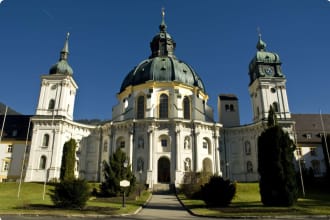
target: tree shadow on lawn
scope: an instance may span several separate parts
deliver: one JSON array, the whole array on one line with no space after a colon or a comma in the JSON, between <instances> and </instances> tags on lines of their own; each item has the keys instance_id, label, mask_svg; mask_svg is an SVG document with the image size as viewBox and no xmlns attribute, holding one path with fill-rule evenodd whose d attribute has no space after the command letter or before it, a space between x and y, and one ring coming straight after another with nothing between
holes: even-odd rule
<instances>
[{"instance_id":1,"label":"tree shadow on lawn","mask_svg":"<svg viewBox=\"0 0 330 220\"><path fill-rule=\"evenodd\" d=\"M53 212L57 212L55 213L62 212L76 212L82 214L89 214L93 213L102 214L112 214L117 211L121 209L107 206L106 207L102 206L97 206L89 205L81 209L77 208L71 208L73 209L55 207L54 205L36 204L30 204L28 205L18 206L14 209L20 210L25 209L23 210L34 211L38 211L43 212L46 214L50 214Z\"/></svg>"}]
</instances>

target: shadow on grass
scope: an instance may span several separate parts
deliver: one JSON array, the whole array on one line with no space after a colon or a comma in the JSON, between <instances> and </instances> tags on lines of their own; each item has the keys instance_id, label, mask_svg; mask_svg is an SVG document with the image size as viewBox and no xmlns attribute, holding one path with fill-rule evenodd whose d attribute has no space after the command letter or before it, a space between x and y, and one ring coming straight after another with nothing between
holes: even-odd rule
<instances>
[{"instance_id":1,"label":"shadow on grass","mask_svg":"<svg viewBox=\"0 0 330 220\"><path fill-rule=\"evenodd\" d=\"M32 211L45 211L49 214L52 212L64 211L73 212L78 212L82 214L88 214L92 213L103 214L112 214L120 209L121 208L117 208L106 206L107 207L89 205L82 209L76 208L68 209L70 208L63 208L55 207L54 205L36 204L28 204L30 205L19 206L14 209L20 210L22 209Z\"/></svg>"}]
</instances>

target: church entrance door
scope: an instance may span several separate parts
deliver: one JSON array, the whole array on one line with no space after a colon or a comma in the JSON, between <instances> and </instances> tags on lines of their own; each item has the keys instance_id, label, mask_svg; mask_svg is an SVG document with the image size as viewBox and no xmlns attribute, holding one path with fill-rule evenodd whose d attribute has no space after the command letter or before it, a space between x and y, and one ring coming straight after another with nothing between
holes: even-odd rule
<instances>
[{"instance_id":1,"label":"church entrance door","mask_svg":"<svg viewBox=\"0 0 330 220\"><path fill-rule=\"evenodd\" d=\"M158 182L161 183L170 183L170 160L166 157L161 157L158 161Z\"/></svg>"}]
</instances>

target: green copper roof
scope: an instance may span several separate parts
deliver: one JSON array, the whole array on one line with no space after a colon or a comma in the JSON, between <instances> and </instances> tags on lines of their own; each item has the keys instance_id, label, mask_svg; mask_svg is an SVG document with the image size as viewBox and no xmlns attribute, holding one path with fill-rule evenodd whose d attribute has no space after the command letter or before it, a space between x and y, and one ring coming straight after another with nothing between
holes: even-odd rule
<instances>
[{"instance_id":1,"label":"green copper roof","mask_svg":"<svg viewBox=\"0 0 330 220\"><path fill-rule=\"evenodd\" d=\"M69 33L67 33L66 40L63 48L60 54L60 58L58 62L51 67L49 71L49 74L57 74L72 75L73 73L73 71L67 61L69 53L68 41L69 39Z\"/></svg>"},{"instance_id":2,"label":"green copper roof","mask_svg":"<svg viewBox=\"0 0 330 220\"><path fill-rule=\"evenodd\" d=\"M124 91L127 86L133 85L137 85L145 83L149 81L159 81L168 82L173 81L183 83L191 86L195 86L199 87L203 91L205 91L203 82L195 71L187 64L173 57L165 56L167 57L156 57L146 60L142 62L136 67L132 70L129 73L125 78L121 86L120 92Z\"/></svg>"},{"instance_id":3,"label":"green copper roof","mask_svg":"<svg viewBox=\"0 0 330 220\"><path fill-rule=\"evenodd\" d=\"M257 50L256 54L249 64L249 68L250 84L251 84L257 79L261 77L284 77L284 76L281 69L281 63L279 55L277 53L271 52L266 51L266 44L261 38L261 34L259 34L259 38L256 46Z\"/></svg>"},{"instance_id":4,"label":"green copper roof","mask_svg":"<svg viewBox=\"0 0 330 220\"><path fill-rule=\"evenodd\" d=\"M121 92L125 90L125 88L131 85L137 85L145 83L148 81L157 81L168 82L173 81L186 84L195 87L199 87L204 93L205 91L204 84L196 72L189 65L182 61L177 59L174 54L176 44L170 35L166 31L167 27L164 20L165 13L163 9L162 14L162 21L159 27L159 33L154 36L150 44L151 52L149 59L143 61L137 66L132 69L125 78L121 86L120 91Z\"/></svg>"},{"instance_id":5,"label":"green copper roof","mask_svg":"<svg viewBox=\"0 0 330 220\"><path fill-rule=\"evenodd\" d=\"M259 34L259 39L256 46L257 50L258 50L256 55L254 59L256 63L257 62L274 63L280 63L280 59L278 54L271 52L267 52L266 49L267 44L261 39L261 34Z\"/></svg>"}]
</instances>

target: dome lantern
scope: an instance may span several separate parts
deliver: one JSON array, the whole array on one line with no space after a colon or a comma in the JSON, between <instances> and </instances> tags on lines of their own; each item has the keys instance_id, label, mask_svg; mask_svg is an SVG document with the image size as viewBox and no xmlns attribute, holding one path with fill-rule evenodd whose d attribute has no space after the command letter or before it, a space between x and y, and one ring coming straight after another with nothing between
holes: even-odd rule
<instances>
[{"instance_id":1,"label":"dome lantern","mask_svg":"<svg viewBox=\"0 0 330 220\"><path fill-rule=\"evenodd\" d=\"M174 57L174 52L176 45L176 44L169 34L166 32L167 26L165 22L165 11L163 7L162 11L161 16L162 14L162 19L161 23L159 27L160 32L153 38L150 44L151 51L152 53L150 57L150 58L162 56L170 56Z\"/></svg>"},{"instance_id":2,"label":"dome lantern","mask_svg":"<svg viewBox=\"0 0 330 220\"><path fill-rule=\"evenodd\" d=\"M199 91L205 92L205 88L201 78L199 76L190 65L176 58L173 53L176 46L176 44L166 30L167 27L165 23L165 13L163 8L162 11L162 19L161 23L159 27L160 32L151 40L150 46L152 53L149 58L141 62L128 73L121 84L120 93L124 91L127 87L131 86L140 85L151 81L158 82L174 82L181 83L187 85L191 87L197 87Z\"/></svg>"}]
</instances>

